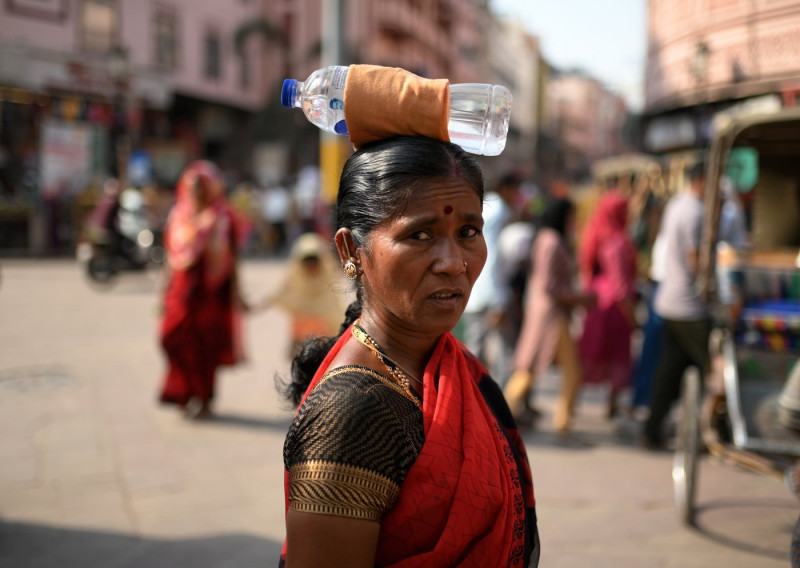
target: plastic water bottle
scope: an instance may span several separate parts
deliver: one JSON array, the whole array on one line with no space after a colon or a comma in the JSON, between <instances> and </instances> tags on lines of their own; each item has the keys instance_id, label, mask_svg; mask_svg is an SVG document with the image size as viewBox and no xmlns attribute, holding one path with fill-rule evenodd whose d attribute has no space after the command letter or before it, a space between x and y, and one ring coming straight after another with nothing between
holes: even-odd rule
<instances>
[{"instance_id":1,"label":"plastic water bottle","mask_svg":"<svg viewBox=\"0 0 800 568\"><path fill-rule=\"evenodd\" d=\"M344 116L344 95L346 79L349 67L343 66L329 66L314 71L304 83L293 79L286 79L283 84L281 94L281 102L283 106L301 108L309 121L323 130L329 132L344 135L348 134Z\"/></svg>"},{"instance_id":2,"label":"plastic water bottle","mask_svg":"<svg viewBox=\"0 0 800 568\"><path fill-rule=\"evenodd\" d=\"M505 148L509 124L512 101L512 95L506 87L499 85L464 83L450 85L450 106L448 128L451 141L471 153L492 156L499 155Z\"/></svg>"},{"instance_id":3,"label":"plastic water bottle","mask_svg":"<svg viewBox=\"0 0 800 568\"><path fill-rule=\"evenodd\" d=\"M450 107L448 127L451 142L459 145L467 152L491 156L499 155L505 147L509 124L512 96L508 89L499 85L465 83L450 85ZM343 135L348 134L344 113L344 91L349 66L330 66L314 71L304 83L290 78L284 81L281 94L281 102L284 107L301 108L309 121L325 131Z\"/></svg>"}]
</instances>

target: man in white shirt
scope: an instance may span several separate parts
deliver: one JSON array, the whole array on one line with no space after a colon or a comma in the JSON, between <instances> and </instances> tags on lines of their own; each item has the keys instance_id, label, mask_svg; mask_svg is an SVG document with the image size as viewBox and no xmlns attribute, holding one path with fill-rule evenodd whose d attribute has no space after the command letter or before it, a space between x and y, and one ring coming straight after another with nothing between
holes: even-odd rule
<instances>
[{"instance_id":1,"label":"man in white shirt","mask_svg":"<svg viewBox=\"0 0 800 568\"><path fill-rule=\"evenodd\" d=\"M654 305L655 311L664 321L662 348L652 387L649 416L644 428L643 446L650 448L663 447L662 424L674 401L679 396L683 374L689 366L697 366L702 376L708 371L709 357L708 343L711 325L706 301L700 295L697 286L698 257L703 221L703 195L705 184L705 165L702 161L691 169L689 188L672 198L666 207L659 236L664 240L664 275L657 292Z\"/></svg>"}]
</instances>

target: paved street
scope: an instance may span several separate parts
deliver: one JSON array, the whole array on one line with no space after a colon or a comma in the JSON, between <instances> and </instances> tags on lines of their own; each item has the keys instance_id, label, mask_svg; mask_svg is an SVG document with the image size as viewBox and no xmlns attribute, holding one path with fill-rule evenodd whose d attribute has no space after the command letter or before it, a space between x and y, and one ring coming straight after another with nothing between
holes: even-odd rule
<instances>
[{"instance_id":1,"label":"paved street","mask_svg":"<svg viewBox=\"0 0 800 568\"><path fill-rule=\"evenodd\" d=\"M214 422L190 422L155 402L164 362L157 345L155 277L127 274L112 290L92 290L72 261L0 260L0 567L133 567L137 566L250 567L275 565L284 535L282 445L291 414L275 392L274 377L288 373L285 317L271 310L246 321L247 365L221 373ZM780 483L705 459L700 470L698 531L681 528L672 500L669 454L640 451L617 425L602 418L602 391L584 391L577 426L585 445L557 446L549 429L550 407L556 384L552 376L542 386L536 403L545 413L541 429L525 435L533 467L545 567L788 567L790 534L800 506ZM241 269L247 297L258 298L276 286L283 275L280 262L249 261Z\"/></svg>"}]
</instances>

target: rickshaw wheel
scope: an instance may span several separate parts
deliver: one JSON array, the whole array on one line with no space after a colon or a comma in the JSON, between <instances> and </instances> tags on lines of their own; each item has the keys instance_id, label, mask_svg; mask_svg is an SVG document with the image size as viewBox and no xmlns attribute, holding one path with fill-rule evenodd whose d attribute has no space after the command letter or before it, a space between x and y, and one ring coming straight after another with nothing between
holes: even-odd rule
<instances>
[{"instance_id":1,"label":"rickshaw wheel","mask_svg":"<svg viewBox=\"0 0 800 568\"><path fill-rule=\"evenodd\" d=\"M700 450L700 422L701 388L699 372L695 369L690 369L683 377L681 401L681 415L677 433L677 443L673 461L672 475L675 501L680 513L681 521L688 526L694 526L697 469Z\"/></svg>"}]
</instances>

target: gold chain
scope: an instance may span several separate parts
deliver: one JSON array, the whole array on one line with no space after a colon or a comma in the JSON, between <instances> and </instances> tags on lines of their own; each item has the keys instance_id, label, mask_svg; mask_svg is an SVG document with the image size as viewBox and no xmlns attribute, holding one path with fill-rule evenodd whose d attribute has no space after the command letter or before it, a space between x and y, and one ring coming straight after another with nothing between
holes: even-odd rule
<instances>
[{"instance_id":1,"label":"gold chain","mask_svg":"<svg viewBox=\"0 0 800 568\"><path fill-rule=\"evenodd\" d=\"M409 378L410 377L419 383L420 381L412 376L407 374L401 369L399 365L389 358L371 336L361 326L360 318L354 322L352 329L352 334L356 339L367 347L381 362L393 378L402 386L405 391L420 409L422 408L418 398L412 393Z\"/></svg>"}]
</instances>

